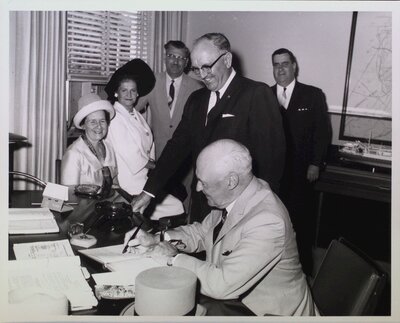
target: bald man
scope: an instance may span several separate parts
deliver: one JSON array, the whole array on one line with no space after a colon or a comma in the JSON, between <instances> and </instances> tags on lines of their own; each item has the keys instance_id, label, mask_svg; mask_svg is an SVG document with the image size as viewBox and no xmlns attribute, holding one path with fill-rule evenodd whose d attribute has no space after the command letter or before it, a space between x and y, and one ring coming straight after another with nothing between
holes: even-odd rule
<instances>
[{"instance_id":1,"label":"bald man","mask_svg":"<svg viewBox=\"0 0 400 323\"><path fill-rule=\"evenodd\" d=\"M196 175L198 180L196 189L203 192L213 210L202 222L184 226L165 232L166 241L160 242L159 235L153 235L141 230L137 237L128 244L133 245L140 244L149 247L149 254L162 264L182 267L193 271L200 281L202 294L216 299L239 299L257 315L271 314L278 315L315 315L315 310L313 300L300 265L295 237L289 217L285 207L266 182L255 177L252 172L252 159L247 148L235 141L228 139L222 139L212 143L202 150L197 159ZM200 260L187 254L206 250L206 261ZM168 240L181 240L182 244L175 246ZM126 234L125 242L131 237L133 230Z\"/></svg>"}]
</instances>

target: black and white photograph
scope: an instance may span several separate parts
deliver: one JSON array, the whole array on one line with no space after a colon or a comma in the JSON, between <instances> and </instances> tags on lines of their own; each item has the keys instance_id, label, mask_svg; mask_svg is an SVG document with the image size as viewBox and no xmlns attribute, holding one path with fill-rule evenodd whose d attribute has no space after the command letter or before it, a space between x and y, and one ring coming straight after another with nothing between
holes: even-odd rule
<instances>
[{"instance_id":1,"label":"black and white photograph","mask_svg":"<svg viewBox=\"0 0 400 323\"><path fill-rule=\"evenodd\" d=\"M5 113L1 126L2 211L0 285L0 322L339 322L400 322L399 203L399 155L400 53L400 4L396 1L179 1L76 1L11 0L1 4L0 35L2 42L0 70Z\"/></svg>"}]
</instances>

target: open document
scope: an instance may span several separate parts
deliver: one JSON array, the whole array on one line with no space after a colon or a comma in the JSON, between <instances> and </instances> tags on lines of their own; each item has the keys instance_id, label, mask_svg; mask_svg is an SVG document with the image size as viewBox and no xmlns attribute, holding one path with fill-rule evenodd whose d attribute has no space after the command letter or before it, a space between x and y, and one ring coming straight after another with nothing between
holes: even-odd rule
<instances>
[{"instance_id":1,"label":"open document","mask_svg":"<svg viewBox=\"0 0 400 323\"><path fill-rule=\"evenodd\" d=\"M112 271L125 271L125 270L133 272L140 271L153 267L160 266L160 264L158 263L149 256L145 254L147 247L139 246L135 248L131 248L130 252L122 253L124 246L123 244L120 245L116 245L98 248L77 250L78 252L104 265L104 267Z\"/></svg>"},{"instance_id":2,"label":"open document","mask_svg":"<svg viewBox=\"0 0 400 323\"><path fill-rule=\"evenodd\" d=\"M9 208L9 234L31 234L50 233L54 233L59 232L59 228L52 212L47 208Z\"/></svg>"},{"instance_id":3,"label":"open document","mask_svg":"<svg viewBox=\"0 0 400 323\"><path fill-rule=\"evenodd\" d=\"M79 250L80 253L89 257L103 264L105 268L109 269L112 273L106 273L94 274L93 277L97 285L133 285L138 274L147 269L162 266L152 258L143 254L147 248L140 246L134 249L132 247L130 252L123 254L122 252L124 245L115 245L106 247Z\"/></svg>"}]
</instances>

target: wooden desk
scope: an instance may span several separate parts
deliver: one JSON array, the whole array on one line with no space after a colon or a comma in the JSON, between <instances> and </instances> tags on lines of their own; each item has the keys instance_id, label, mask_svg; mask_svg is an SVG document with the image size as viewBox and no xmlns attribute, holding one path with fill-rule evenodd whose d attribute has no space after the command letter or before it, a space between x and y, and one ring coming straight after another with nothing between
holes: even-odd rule
<instances>
[{"instance_id":1,"label":"wooden desk","mask_svg":"<svg viewBox=\"0 0 400 323\"><path fill-rule=\"evenodd\" d=\"M317 216L315 243L317 246L322 212L322 207L324 200L324 194L329 193L382 202L387 203L391 203L391 174L377 173L336 165L328 165L324 171L322 171L318 180L315 185L315 189L318 193Z\"/></svg>"},{"instance_id":2,"label":"wooden desk","mask_svg":"<svg viewBox=\"0 0 400 323\"><path fill-rule=\"evenodd\" d=\"M96 200L73 197L74 201L78 202L78 206L74 206L74 210L67 213L63 213L53 212L60 229L60 233L52 234L18 235L9 235L9 259L14 261L15 257L13 249L13 244L18 243L40 241L59 240L68 238L67 232L71 223L80 222L86 224L93 223L96 218L95 204L100 201ZM207 308L208 315L217 316L253 316L256 315L239 300L233 300L225 301L217 300L198 294L198 302ZM73 312L72 315L118 315L127 304L127 301L107 301L101 300L96 308L89 310ZM110 232L105 232L94 228L89 232L97 238L97 244L93 247L98 247L123 243L124 233ZM32 191L22 192L14 192L12 202L14 207L30 207L30 202L41 202L41 191ZM104 271L100 264L92 260L77 253L78 247L72 246L75 253L80 256L82 266L86 267L91 274ZM91 277L88 284L94 289L95 283ZM117 197L116 201L122 201L122 198ZM116 196L112 196L109 200L113 200Z\"/></svg>"}]
</instances>

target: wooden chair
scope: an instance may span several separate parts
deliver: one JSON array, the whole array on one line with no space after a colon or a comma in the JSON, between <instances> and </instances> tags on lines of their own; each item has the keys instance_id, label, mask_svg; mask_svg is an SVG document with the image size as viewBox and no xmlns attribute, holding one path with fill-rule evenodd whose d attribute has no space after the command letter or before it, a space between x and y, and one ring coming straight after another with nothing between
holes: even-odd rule
<instances>
[{"instance_id":1,"label":"wooden chair","mask_svg":"<svg viewBox=\"0 0 400 323\"><path fill-rule=\"evenodd\" d=\"M343 238L339 238L339 240L333 240L328 248L313 282L311 290L316 304L322 316L350 316L373 315L380 297L387 281L387 274L371 259L356 247L352 245Z\"/></svg>"}]
</instances>

